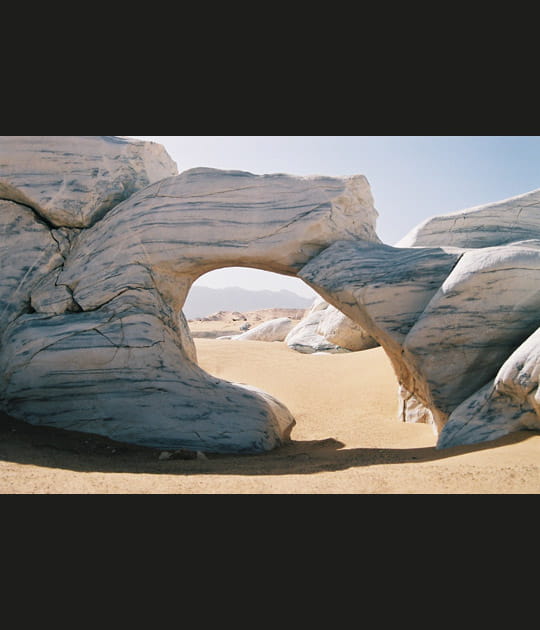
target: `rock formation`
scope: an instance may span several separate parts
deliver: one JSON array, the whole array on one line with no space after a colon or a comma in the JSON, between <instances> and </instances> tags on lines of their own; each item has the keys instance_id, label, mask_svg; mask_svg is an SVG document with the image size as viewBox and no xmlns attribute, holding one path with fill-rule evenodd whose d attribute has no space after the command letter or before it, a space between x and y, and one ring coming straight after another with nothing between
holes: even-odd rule
<instances>
[{"instance_id":1,"label":"rock formation","mask_svg":"<svg viewBox=\"0 0 540 630\"><path fill-rule=\"evenodd\" d=\"M33 209L42 220L55 227L85 228L91 225L117 204L148 184L178 173L176 165L161 145L155 143L129 140L113 136L0 136L0 199L8 199Z\"/></svg>"},{"instance_id":2,"label":"rock formation","mask_svg":"<svg viewBox=\"0 0 540 630\"><path fill-rule=\"evenodd\" d=\"M395 247L408 247L442 245L470 248L475 248L502 245L517 241L540 237L540 188L531 192L503 200L474 207L444 215L435 216L426 220L413 229L397 243Z\"/></svg>"},{"instance_id":3,"label":"rock formation","mask_svg":"<svg viewBox=\"0 0 540 630\"><path fill-rule=\"evenodd\" d=\"M248 266L302 278L331 306L319 311L339 310L388 353L399 381L400 418L404 420L432 422L440 447L488 440L522 428L540 429L539 369L540 347L540 238L536 191L517 198L427 221L395 248L381 243L375 231L376 212L366 177L298 177L196 168L177 175L174 163L160 146L112 137L0 137L0 261L4 272L0 281L0 408L26 421L99 434L122 441L161 448L219 452L259 452L276 447L288 439L295 420L280 402L256 388L226 382L208 375L197 366L195 348L182 309L188 291L199 275L224 266ZM313 332L340 346L340 326L330 318L323 327L322 314Z\"/></svg>"},{"instance_id":4,"label":"rock formation","mask_svg":"<svg viewBox=\"0 0 540 630\"><path fill-rule=\"evenodd\" d=\"M183 448L215 452L256 452L273 448L288 439L295 420L283 405L265 392L213 378L197 366L195 347L181 309L192 282L207 271L224 266L250 266L295 276L304 264L336 240L360 238L379 242L375 232L376 214L366 177L294 177L280 174L259 176L244 172L200 168L157 180L119 203L117 197L107 206L66 192L67 204L61 194L39 196L21 182L32 182L32 175L3 158L7 165L1 178L8 211L2 213L0 256L10 270L3 280L0 359L0 394L4 411L29 422L100 434L117 440L167 449ZM75 153L76 172L65 178L71 190L78 191L77 172L83 179L95 165L95 155L79 149L85 143L73 138L68 151L62 139L35 140L37 154ZM103 163L121 163L131 144L108 139L92 139L103 148ZM5 154L18 145L16 137L2 143ZM147 177L160 170L146 158ZM104 180L117 177L113 169L100 173ZM167 162L161 153L149 152L161 164ZM68 165L60 161L57 168L65 174ZM116 157L109 152L109 143L119 151ZM144 143L133 143L145 156ZM32 146L28 138L20 145Z\"/></svg>"},{"instance_id":5,"label":"rock formation","mask_svg":"<svg viewBox=\"0 0 540 630\"><path fill-rule=\"evenodd\" d=\"M231 339L243 341L253 341L280 342L284 341L287 335L297 322L287 317L282 317L265 321L241 334L218 337L218 339Z\"/></svg>"},{"instance_id":6,"label":"rock formation","mask_svg":"<svg viewBox=\"0 0 540 630\"><path fill-rule=\"evenodd\" d=\"M534 426L531 404L522 397L532 386L519 389L522 421L499 418L496 432L488 419L480 419L477 429L451 434L454 410L491 381L510 354L536 330L539 322L540 294L535 288L540 278L540 241L533 240L498 247L469 250L442 247L398 248L372 243L336 243L306 265L299 274L332 303L356 321L384 347L392 362L400 384L400 414L403 420L431 422L439 436L438 447L493 439L520 426L530 428ZM476 409L479 419L484 415Z\"/></svg>"},{"instance_id":7,"label":"rock formation","mask_svg":"<svg viewBox=\"0 0 540 630\"><path fill-rule=\"evenodd\" d=\"M397 243L397 247L455 246L468 249L420 320L407 344L406 353L409 357L424 353L424 359L415 358L430 375L429 388L446 411L439 420L438 448L493 439L519 429L540 429L540 325L539 309L540 189L518 196L449 214L434 217L423 222ZM431 350L425 340L437 334L437 319L450 329L446 336L439 332L439 343L431 342ZM438 361L444 356L446 360L442 366Z\"/></svg>"},{"instance_id":8,"label":"rock formation","mask_svg":"<svg viewBox=\"0 0 540 630\"><path fill-rule=\"evenodd\" d=\"M360 325L355 322L342 312L321 298L316 298L305 318L292 328L286 337L285 342L291 349L308 354L319 352L334 353L363 350L375 347L379 345L373 338L364 331Z\"/></svg>"}]
</instances>

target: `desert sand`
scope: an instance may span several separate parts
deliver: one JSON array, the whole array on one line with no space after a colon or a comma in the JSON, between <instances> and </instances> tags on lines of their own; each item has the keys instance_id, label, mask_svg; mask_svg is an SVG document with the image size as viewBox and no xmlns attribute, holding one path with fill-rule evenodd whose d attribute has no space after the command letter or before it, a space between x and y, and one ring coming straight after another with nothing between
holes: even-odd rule
<instances>
[{"instance_id":1,"label":"desert sand","mask_svg":"<svg viewBox=\"0 0 540 630\"><path fill-rule=\"evenodd\" d=\"M210 373L228 380L257 386L269 392L287 405L296 418L291 444L265 454L236 456L208 454L205 459L159 459L160 451L120 444L98 437L31 425L0 415L0 493L5 494L419 494L480 494L538 493L540 489L540 431L521 431L492 442L436 451L436 439L430 425L400 423L397 419L396 381L390 364L382 348L344 354L307 355L298 353L279 343L195 338L200 365Z\"/></svg>"}]
</instances>

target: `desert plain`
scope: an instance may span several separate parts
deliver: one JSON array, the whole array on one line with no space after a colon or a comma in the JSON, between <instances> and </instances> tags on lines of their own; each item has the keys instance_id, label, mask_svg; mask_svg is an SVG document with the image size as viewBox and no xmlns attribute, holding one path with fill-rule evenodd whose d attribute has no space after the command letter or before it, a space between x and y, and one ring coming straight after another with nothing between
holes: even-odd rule
<instances>
[{"instance_id":1,"label":"desert plain","mask_svg":"<svg viewBox=\"0 0 540 630\"><path fill-rule=\"evenodd\" d=\"M429 425L404 423L397 420L397 381L383 348L339 354L301 354L278 342L216 340L211 331L235 333L245 321L229 317L207 322L190 322L200 364L207 372L230 381L249 384L265 390L286 404L297 420L289 443L268 453L253 455L208 454L194 459L173 456L166 459L159 450L118 443L96 436L31 425L0 414L0 493L5 494L535 494L540 492L540 431L520 431L486 443L436 450L436 436Z\"/></svg>"}]
</instances>

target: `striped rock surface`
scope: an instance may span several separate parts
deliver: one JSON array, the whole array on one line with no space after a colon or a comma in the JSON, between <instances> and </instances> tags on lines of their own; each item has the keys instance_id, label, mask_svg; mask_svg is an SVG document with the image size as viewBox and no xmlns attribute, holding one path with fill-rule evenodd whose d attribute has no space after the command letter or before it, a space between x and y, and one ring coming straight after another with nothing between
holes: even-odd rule
<instances>
[{"instance_id":1,"label":"striped rock surface","mask_svg":"<svg viewBox=\"0 0 540 630\"><path fill-rule=\"evenodd\" d=\"M432 423L440 448L490 440L520 429L540 429L539 381L540 267L540 240L532 239L501 246L472 249L440 247L397 248L375 243L336 243L308 263L299 274L327 300L357 322L383 346L391 360L399 382L399 415L403 421Z\"/></svg>"},{"instance_id":2,"label":"striped rock surface","mask_svg":"<svg viewBox=\"0 0 540 630\"><path fill-rule=\"evenodd\" d=\"M54 227L84 228L92 224L118 203L149 184L178 173L177 166L162 146L156 143L131 140L113 136L0 136L0 199L6 199L29 206L45 221Z\"/></svg>"},{"instance_id":3,"label":"striped rock surface","mask_svg":"<svg viewBox=\"0 0 540 630\"><path fill-rule=\"evenodd\" d=\"M396 244L396 247L409 247L441 245L474 248L502 245L517 241L540 238L540 188L527 193L499 201L469 208L453 213L431 217L414 228Z\"/></svg>"},{"instance_id":4,"label":"striped rock surface","mask_svg":"<svg viewBox=\"0 0 540 630\"><path fill-rule=\"evenodd\" d=\"M455 272L444 284L436 299L416 326L405 350L409 358L419 354L413 361L429 374L431 394L444 411L442 415L435 411L440 428L438 447L495 439L517 429L540 429L540 338L538 252L540 240L540 188L518 196L444 215L435 216L423 222L397 243L396 247L453 246L478 250L465 255ZM425 407L404 387L402 401L409 399L410 417L417 411L419 417L425 417ZM448 326L448 334L436 336L436 319ZM445 365L434 365L445 350L448 360ZM462 365L460 358L466 359L462 375L451 363ZM430 345L435 351L428 358Z\"/></svg>"},{"instance_id":5,"label":"striped rock surface","mask_svg":"<svg viewBox=\"0 0 540 630\"><path fill-rule=\"evenodd\" d=\"M367 181L363 176L341 178L276 175L258 176L247 172L194 169L147 186L99 216L87 228L53 227L50 217L44 222L28 203L8 202L14 218L7 214L1 234L4 259L9 261L13 248L25 247L34 258L22 255L2 296L8 306L2 323L0 353L0 395L4 411L30 422L104 435L113 439L165 449L183 448L211 452L257 452L271 449L288 440L295 420L285 406L263 391L212 377L197 366L195 347L181 309L193 280L210 269L230 265L244 265L295 275L304 264L336 240L361 238L379 241L375 231L376 215ZM21 295L15 300L10 295L15 285Z\"/></svg>"}]
</instances>

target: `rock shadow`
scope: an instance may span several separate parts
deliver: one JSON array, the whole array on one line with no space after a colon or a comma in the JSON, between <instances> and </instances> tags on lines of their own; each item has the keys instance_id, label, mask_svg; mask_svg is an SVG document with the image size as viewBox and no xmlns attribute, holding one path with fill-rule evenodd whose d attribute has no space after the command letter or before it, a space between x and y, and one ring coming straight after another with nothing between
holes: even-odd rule
<instances>
[{"instance_id":1,"label":"rock shadow","mask_svg":"<svg viewBox=\"0 0 540 630\"><path fill-rule=\"evenodd\" d=\"M189 453L166 460L158 459L162 450L116 442L104 437L49 427L33 426L0 413L0 460L15 463L84 472L172 475L241 475L252 476L306 474L339 471L359 467L401 464L418 464L435 461L518 443L540 434L540 431L519 431L495 440L478 444L458 446L440 450L434 447L402 448L345 448L345 444L333 438L314 440L293 440L282 447L266 453L240 455L208 454L202 459L191 458Z\"/></svg>"}]
</instances>

